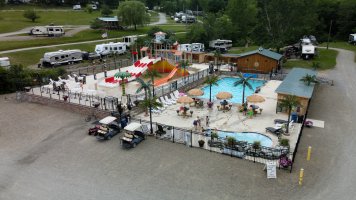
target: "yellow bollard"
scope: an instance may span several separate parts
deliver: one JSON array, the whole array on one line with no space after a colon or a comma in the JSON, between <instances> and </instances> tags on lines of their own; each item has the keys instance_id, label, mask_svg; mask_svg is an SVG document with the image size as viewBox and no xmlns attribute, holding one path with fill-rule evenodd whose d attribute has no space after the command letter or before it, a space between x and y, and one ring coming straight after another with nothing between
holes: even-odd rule
<instances>
[{"instance_id":1,"label":"yellow bollard","mask_svg":"<svg viewBox=\"0 0 356 200\"><path fill-rule=\"evenodd\" d=\"M308 148L307 157L307 161L309 161L311 157L311 152L312 148L310 145Z\"/></svg>"},{"instance_id":2,"label":"yellow bollard","mask_svg":"<svg viewBox=\"0 0 356 200\"><path fill-rule=\"evenodd\" d=\"M300 169L299 180L299 185L302 185L304 174L304 169L302 168Z\"/></svg>"}]
</instances>

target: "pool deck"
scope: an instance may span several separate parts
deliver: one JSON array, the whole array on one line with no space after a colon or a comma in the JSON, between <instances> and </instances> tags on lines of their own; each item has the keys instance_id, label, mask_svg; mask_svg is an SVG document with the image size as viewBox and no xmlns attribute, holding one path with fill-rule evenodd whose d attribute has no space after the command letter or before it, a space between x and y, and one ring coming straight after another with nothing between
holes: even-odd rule
<instances>
[{"instance_id":1,"label":"pool deck","mask_svg":"<svg viewBox=\"0 0 356 200\"><path fill-rule=\"evenodd\" d=\"M220 101L215 101L212 109L208 109L206 104L207 100L205 100L204 108L197 108L193 107L189 108L193 111L193 117L186 117L178 116L176 111L182 104L177 104L169 106L160 114L153 114L153 121L156 122L168 125L187 129L194 130L193 122L199 116L202 122L202 127L207 129L205 120L206 116L209 116L210 120L209 128L217 128L218 130L236 132L256 132L261 133L271 138L274 146L278 145L278 137L270 133L266 133L265 128L268 127L274 127L274 119L287 119L287 114L283 113L276 113L277 94L274 92L281 82L272 80L267 82L261 89L259 95L265 98L265 101L261 103L255 103L261 108L263 108L262 114L258 114L250 119L237 110L237 104L234 104L231 110L226 112L218 111L216 105L218 105ZM301 126L302 125L295 122L289 136L283 135L282 138L286 138L290 140L291 149L293 152ZM149 117L142 114L135 117L149 121Z\"/></svg>"}]
</instances>

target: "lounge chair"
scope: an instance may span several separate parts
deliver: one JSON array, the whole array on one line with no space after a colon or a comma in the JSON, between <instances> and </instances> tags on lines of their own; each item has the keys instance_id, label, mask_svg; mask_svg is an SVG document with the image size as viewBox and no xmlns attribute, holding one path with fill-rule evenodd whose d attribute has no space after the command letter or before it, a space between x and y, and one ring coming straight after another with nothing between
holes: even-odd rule
<instances>
[{"instance_id":1,"label":"lounge chair","mask_svg":"<svg viewBox=\"0 0 356 200\"><path fill-rule=\"evenodd\" d=\"M173 94L178 100L179 96L179 91L177 90L176 89L173 93Z\"/></svg>"},{"instance_id":2,"label":"lounge chair","mask_svg":"<svg viewBox=\"0 0 356 200\"><path fill-rule=\"evenodd\" d=\"M165 104L158 99L156 99L156 103L157 102L162 104L162 107L159 109L163 110L167 107L169 106Z\"/></svg>"},{"instance_id":3,"label":"lounge chair","mask_svg":"<svg viewBox=\"0 0 356 200\"><path fill-rule=\"evenodd\" d=\"M161 104L162 103L166 105L172 105L172 103L171 102L167 102L164 98L165 97L160 97Z\"/></svg>"},{"instance_id":4,"label":"lounge chair","mask_svg":"<svg viewBox=\"0 0 356 200\"><path fill-rule=\"evenodd\" d=\"M276 124L286 124L289 122L287 120L277 119L275 119L274 122Z\"/></svg>"},{"instance_id":5,"label":"lounge chair","mask_svg":"<svg viewBox=\"0 0 356 200\"><path fill-rule=\"evenodd\" d=\"M282 124L278 123L274 125L276 126L273 128L279 129L277 128L282 128L284 124L285 125L288 123L284 123ZM292 120L290 121L288 127L289 125L289 130L293 130L294 126L293 123L295 122Z\"/></svg>"},{"instance_id":6,"label":"lounge chair","mask_svg":"<svg viewBox=\"0 0 356 200\"><path fill-rule=\"evenodd\" d=\"M170 93L170 98L175 101L179 100L177 99L179 98L175 97L173 93Z\"/></svg>"},{"instance_id":7,"label":"lounge chair","mask_svg":"<svg viewBox=\"0 0 356 200\"><path fill-rule=\"evenodd\" d=\"M171 104L176 104L176 101L172 99L169 99L168 96L164 96L164 99L168 102L173 103Z\"/></svg>"},{"instance_id":8,"label":"lounge chair","mask_svg":"<svg viewBox=\"0 0 356 200\"><path fill-rule=\"evenodd\" d=\"M269 127L264 128L266 129L266 132L270 132L278 136L279 137L282 133L282 131L283 133L282 128L277 128Z\"/></svg>"},{"instance_id":9,"label":"lounge chair","mask_svg":"<svg viewBox=\"0 0 356 200\"><path fill-rule=\"evenodd\" d=\"M164 130L162 125L157 125L158 129L158 130L155 131L155 133L161 136L161 135L166 134L166 131Z\"/></svg>"}]
</instances>

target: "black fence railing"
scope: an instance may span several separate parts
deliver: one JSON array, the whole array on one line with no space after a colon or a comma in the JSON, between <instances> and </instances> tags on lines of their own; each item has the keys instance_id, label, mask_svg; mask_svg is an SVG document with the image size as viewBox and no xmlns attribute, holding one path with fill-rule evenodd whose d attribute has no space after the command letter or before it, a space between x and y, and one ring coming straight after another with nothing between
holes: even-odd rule
<instances>
[{"instance_id":1,"label":"black fence railing","mask_svg":"<svg viewBox=\"0 0 356 200\"><path fill-rule=\"evenodd\" d=\"M204 149L213 152L224 154L229 156L265 164L269 161L275 161L279 167L279 168L290 169L292 160L291 162L290 156L294 153L287 147L278 146L274 148L270 147L260 146L258 148L254 148L254 145L250 143L242 141L237 141L234 143L229 143L226 138L212 138L209 131L205 132L200 132L163 124L154 122L152 126L156 139L164 140L169 142L182 144L188 147L195 147ZM133 118L132 117L131 121L139 122L140 124L145 125L149 130L150 126L150 122L145 120ZM285 157L287 160L281 162ZM289 162L287 164L284 162Z\"/></svg>"},{"instance_id":2,"label":"black fence railing","mask_svg":"<svg viewBox=\"0 0 356 200\"><path fill-rule=\"evenodd\" d=\"M66 68L67 73L70 74L87 75L91 75L117 69L125 67L132 65L132 60L126 59L123 59L115 61L107 62L103 62L91 64L89 66L85 67L75 68L71 68L70 66Z\"/></svg>"}]
</instances>

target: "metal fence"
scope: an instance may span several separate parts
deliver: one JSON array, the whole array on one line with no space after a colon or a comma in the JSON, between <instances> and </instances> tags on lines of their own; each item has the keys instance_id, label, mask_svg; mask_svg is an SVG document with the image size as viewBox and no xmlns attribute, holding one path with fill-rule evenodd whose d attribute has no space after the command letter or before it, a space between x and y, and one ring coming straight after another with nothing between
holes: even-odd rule
<instances>
[{"instance_id":1,"label":"metal fence","mask_svg":"<svg viewBox=\"0 0 356 200\"><path fill-rule=\"evenodd\" d=\"M126 59L122 59L115 62L100 62L100 64L91 64L90 66L77 68L70 68L70 66L67 68L66 69L67 73L70 74L87 75L91 75L103 72L117 69L125 67L132 65L132 60Z\"/></svg>"},{"instance_id":2,"label":"metal fence","mask_svg":"<svg viewBox=\"0 0 356 200\"><path fill-rule=\"evenodd\" d=\"M259 163L265 164L269 161L275 161L280 168L284 168L279 163L281 157L286 156L290 158L294 152L290 152L290 149L286 147L278 147L274 148L262 146L260 148L256 149L253 148L253 144L241 141L237 141L236 143L232 145L228 144L226 138L222 138L212 139L209 131L203 132L194 131L158 123L154 122L152 126L156 139L164 140L169 142L182 144L188 147L192 147L201 148L213 152L220 153L226 155ZM138 119L132 118L131 121L139 122L141 124L147 126L150 130L150 122L145 120Z\"/></svg>"}]
</instances>

